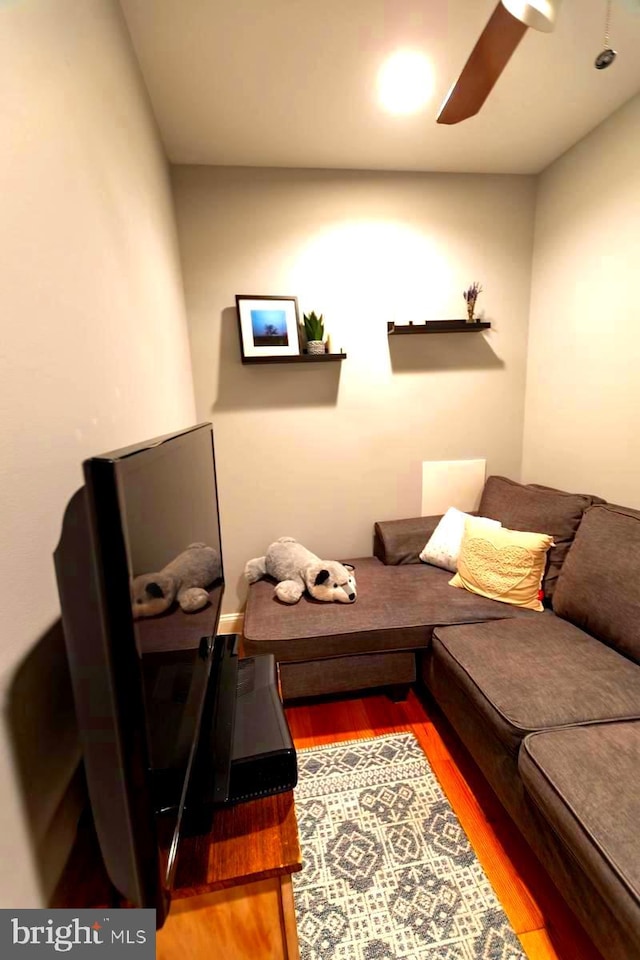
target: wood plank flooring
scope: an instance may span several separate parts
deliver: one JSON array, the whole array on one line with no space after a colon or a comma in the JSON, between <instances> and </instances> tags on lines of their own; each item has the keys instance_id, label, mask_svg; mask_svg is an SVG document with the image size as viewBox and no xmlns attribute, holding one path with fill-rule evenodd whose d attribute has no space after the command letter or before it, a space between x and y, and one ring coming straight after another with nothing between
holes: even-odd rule
<instances>
[{"instance_id":1,"label":"wood plank flooring","mask_svg":"<svg viewBox=\"0 0 640 960\"><path fill-rule=\"evenodd\" d=\"M406 702L393 704L384 694L324 701L316 701L287 707L286 714L296 747L301 748L350 739L407 731L412 731L420 743L467 835L530 960L602 960L600 953L595 949L493 793L473 761L439 711L424 704L412 690Z\"/></svg>"}]
</instances>

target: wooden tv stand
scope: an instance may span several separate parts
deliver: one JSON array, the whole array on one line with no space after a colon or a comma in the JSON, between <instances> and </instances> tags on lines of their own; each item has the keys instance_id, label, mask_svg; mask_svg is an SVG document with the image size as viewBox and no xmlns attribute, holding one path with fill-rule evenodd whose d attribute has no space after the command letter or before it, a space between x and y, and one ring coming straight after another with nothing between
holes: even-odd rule
<instances>
[{"instance_id":1,"label":"wooden tv stand","mask_svg":"<svg viewBox=\"0 0 640 960\"><path fill-rule=\"evenodd\" d=\"M292 792L217 810L211 835L182 839L169 917L157 935L156 957L160 960L209 960L213 956L228 957L234 960L299 960L293 900L291 874L301 869L301 859Z\"/></svg>"},{"instance_id":2,"label":"wooden tv stand","mask_svg":"<svg viewBox=\"0 0 640 960\"><path fill-rule=\"evenodd\" d=\"M156 957L160 960L208 960L217 956L243 960L299 960L292 890L291 874L302 868L292 791L217 810L211 833L198 837L181 839L170 913L163 927L157 934ZM118 904L105 872L92 823L86 821L79 830L75 846L51 903L52 907L89 907Z\"/></svg>"}]
</instances>

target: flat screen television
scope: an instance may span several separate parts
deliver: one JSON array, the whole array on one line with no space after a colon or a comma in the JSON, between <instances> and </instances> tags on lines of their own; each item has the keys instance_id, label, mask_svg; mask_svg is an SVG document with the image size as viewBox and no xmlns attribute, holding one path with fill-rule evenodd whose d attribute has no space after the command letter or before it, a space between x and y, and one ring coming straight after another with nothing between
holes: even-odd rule
<instances>
[{"instance_id":1,"label":"flat screen television","mask_svg":"<svg viewBox=\"0 0 640 960\"><path fill-rule=\"evenodd\" d=\"M219 685L226 666L236 655L232 638L217 637L224 581L212 424L201 425L84 461L84 485L68 503L55 559L62 614L92 812L104 862L115 889L130 904L156 908L158 927L165 921L180 837L195 779L204 805L223 795L228 782L235 689ZM216 551L220 561L204 608L187 614L176 603L158 617L133 618L132 579L161 569L192 543L204 543ZM197 765L204 748L208 760Z\"/></svg>"}]
</instances>

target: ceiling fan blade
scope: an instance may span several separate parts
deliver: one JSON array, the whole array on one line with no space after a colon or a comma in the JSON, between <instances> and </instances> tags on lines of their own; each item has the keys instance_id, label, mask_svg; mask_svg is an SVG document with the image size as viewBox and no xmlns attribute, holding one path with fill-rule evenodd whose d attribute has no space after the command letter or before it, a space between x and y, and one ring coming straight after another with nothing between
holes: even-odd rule
<instances>
[{"instance_id":1,"label":"ceiling fan blade","mask_svg":"<svg viewBox=\"0 0 640 960\"><path fill-rule=\"evenodd\" d=\"M478 113L528 28L524 23L514 17L502 4L498 3L469 57L458 79L451 89L437 117L437 122L441 124L455 124Z\"/></svg>"}]
</instances>

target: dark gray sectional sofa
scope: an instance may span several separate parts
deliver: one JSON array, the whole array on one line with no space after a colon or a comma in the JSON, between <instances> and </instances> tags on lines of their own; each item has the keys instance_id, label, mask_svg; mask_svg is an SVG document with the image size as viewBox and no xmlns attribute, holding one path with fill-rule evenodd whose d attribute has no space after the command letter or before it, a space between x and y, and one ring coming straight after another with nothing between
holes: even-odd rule
<instances>
[{"instance_id":1,"label":"dark gray sectional sofa","mask_svg":"<svg viewBox=\"0 0 640 960\"><path fill-rule=\"evenodd\" d=\"M272 585L264 581L251 587L245 622L245 652L274 652L279 662L284 698L417 681L433 696L606 960L635 960L640 952L640 512L588 497L493 477L487 481L478 512L511 528L553 534L556 546L550 552L544 580L547 608L542 614L492 601L448 586L449 573L420 563L417 556L440 518L388 521L375 524L374 557L355 561L359 601L352 605L325 605L303 600L297 607L285 607L272 599Z\"/></svg>"}]
</instances>

